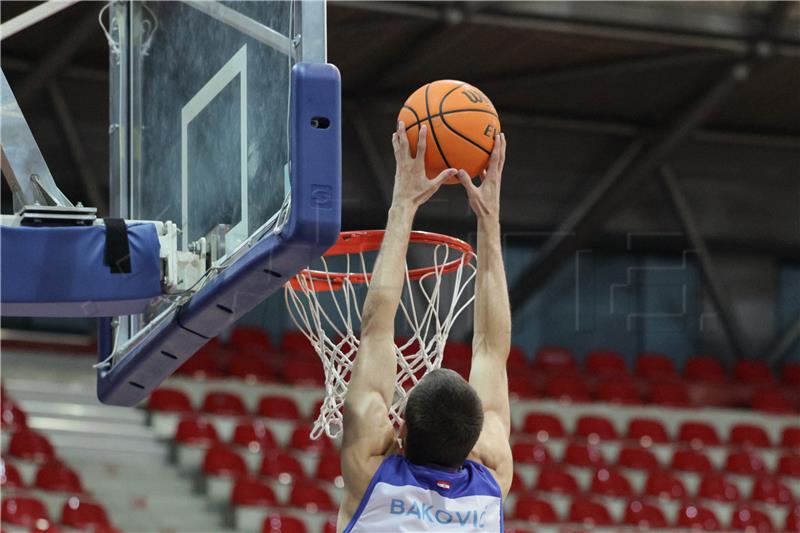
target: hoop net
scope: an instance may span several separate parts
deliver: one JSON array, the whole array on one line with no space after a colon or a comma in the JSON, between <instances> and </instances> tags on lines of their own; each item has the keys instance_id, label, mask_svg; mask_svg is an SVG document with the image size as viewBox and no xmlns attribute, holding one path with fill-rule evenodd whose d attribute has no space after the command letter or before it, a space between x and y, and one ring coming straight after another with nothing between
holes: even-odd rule
<instances>
[{"instance_id":1,"label":"hoop net","mask_svg":"<svg viewBox=\"0 0 800 533\"><path fill-rule=\"evenodd\" d=\"M362 319L361 312L371 278L366 253L379 250L384 234L382 230L343 232L335 245L320 260L322 267L318 270L305 269L285 285L285 298L291 319L309 340L322 362L325 376L325 396L311 434L312 439L324 434L336 438L342 431L342 408L350 377L350 371L360 343L359 334ZM403 293L399 307L399 318L412 334L408 338L398 339L394 347L398 367L393 404L390 409L390 419L398 428L408 393L426 373L441 366L446 340L455 321L474 299L474 291L468 289L476 274L476 257L470 245L463 241L443 235L425 232L411 232L409 255L431 257L427 267L410 269L406 261ZM332 272L328 265L336 255L344 265L341 272Z\"/></svg>"}]
</instances>

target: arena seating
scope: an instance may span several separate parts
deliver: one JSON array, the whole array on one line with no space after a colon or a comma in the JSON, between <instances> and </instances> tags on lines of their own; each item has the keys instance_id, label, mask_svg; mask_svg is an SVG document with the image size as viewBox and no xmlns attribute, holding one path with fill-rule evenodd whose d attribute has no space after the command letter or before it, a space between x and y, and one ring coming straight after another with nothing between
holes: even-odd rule
<instances>
[{"instance_id":1,"label":"arena seating","mask_svg":"<svg viewBox=\"0 0 800 533\"><path fill-rule=\"evenodd\" d=\"M761 363L748 361L736 365L730 374L711 356L691 357L680 373L668 356L655 353L642 354L631 369L619 353L606 349L589 352L582 365L566 347L544 347L529 361L517 347L513 352L512 407L512 450L515 457L514 488L505 503L508 531L559 531L564 524L574 527L625 528L772 531L800 531L800 409L795 366L788 365L785 374L775 377ZM150 420L176 448L191 448L198 455L183 465L204 477L209 501L229 507L234 527L242 531L321 533L335 530L333 516L341 497L342 483L336 441L308 439L310 427L322 396L320 367L303 336L289 332L279 344L259 336L258 345L263 351L242 348L255 362L250 367L270 370L249 374L233 369L240 354L227 345L204 350L203 363L169 381L150 398ZM445 351L445 363L463 371L469 368L469 346L453 342Z\"/></svg>"},{"instance_id":2,"label":"arena seating","mask_svg":"<svg viewBox=\"0 0 800 533\"><path fill-rule=\"evenodd\" d=\"M26 414L4 392L2 400L4 442L0 464L0 488L2 492L2 531L23 531L49 532L68 531L90 531L94 533L118 533L103 507L83 485L80 474L59 459L53 446L46 436L26 426Z\"/></svg>"},{"instance_id":3,"label":"arena seating","mask_svg":"<svg viewBox=\"0 0 800 533\"><path fill-rule=\"evenodd\" d=\"M788 365L780 375L767 374L761 364L738 364L729 373L710 356L693 357L680 370L666 354L644 353L631 367L612 349L595 350L581 360L564 347L542 347L531 359L516 347L509 360L512 407L512 451L516 460L512 491L505 502L507 531L520 533L570 531L593 528L602 531L711 529L753 531L800 531L800 425L796 365ZM321 367L306 338L290 332L281 342L273 342L261 332L236 333L227 344L216 340L150 397L146 410L150 429L172 448L171 458L187 479L194 479L211 512L218 513L224 530L322 533L335 531L335 515L343 489L337 442L329 439L311 440L308 435L325 391L319 386ZM4 394L2 406L3 435L2 476L4 531L13 532L39 526L67 530L114 531L111 521L93 495L91 483L62 459L47 436L27 427L25 411ZM469 372L469 346L453 342L446 350L445 364Z\"/></svg>"}]
</instances>

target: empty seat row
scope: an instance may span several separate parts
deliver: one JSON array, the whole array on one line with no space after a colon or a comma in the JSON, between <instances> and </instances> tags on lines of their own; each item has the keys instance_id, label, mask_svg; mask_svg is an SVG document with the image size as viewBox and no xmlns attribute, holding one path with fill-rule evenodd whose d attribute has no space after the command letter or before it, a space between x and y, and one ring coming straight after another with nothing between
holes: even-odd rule
<instances>
[{"instance_id":1,"label":"empty seat row","mask_svg":"<svg viewBox=\"0 0 800 533\"><path fill-rule=\"evenodd\" d=\"M38 489L49 491L77 493L83 493L83 488L80 476L68 466L57 460L51 460L39 466L36 472L32 486ZM13 464L0 459L0 483L4 489L18 489L25 488L25 484L19 471Z\"/></svg>"},{"instance_id":2,"label":"empty seat row","mask_svg":"<svg viewBox=\"0 0 800 533\"><path fill-rule=\"evenodd\" d=\"M800 528L800 505L787 509L783 524L774 524L768 514L758 509L745 504L735 507L728 517L719 517L712 509L696 503L687 503L681 506L674 517L668 516L657 502L637 499L627 501L621 521L614 520L606 505L601 501L583 497L577 497L571 500L566 516L559 516L551 502L532 494L524 494L517 499L513 512L513 518L536 524L568 522L579 524L589 527L596 526L628 525L646 529L675 528L690 530L717 531L722 529L751 531L755 532L779 530L796 531Z\"/></svg>"},{"instance_id":3,"label":"empty seat row","mask_svg":"<svg viewBox=\"0 0 800 533\"><path fill-rule=\"evenodd\" d=\"M57 531L51 519L43 502L34 497L17 494L2 498L2 522L9 525L25 527L37 531ZM96 533L118 533L112 525L104 508L96 502L73 496L66 501L62 509L60 523L68 527Z\"/></svg>"},{"instance_id":4,"label":"empty seat row","mask_svg":"<svg viewBox=\"0 0 800 533\"><path fill-rule=\"evenodd\" d=\"M653 470L668 466L676 470L701 473L711 472L715 469L709 456L702 450L690 448L678 448L673 451L669 464L661 464L655 454L647 448L635 446L625 446L620 448L614 464L620 467L641 470ZM745 451L733 450L726 455L723 470L732 473L743 475L760 475L770 472L760 454L749 450ZM583 467L599 467L609 463L598 448L594 445L582 443L570 443L565 448L561 462L568 465ZM520 464L548 465L556 462L545 443L539 442L515 442L511 448L515 461ZM778 458L774 473L778 475L790 477L800 477L800 454L788 452Z\"/></svg>"},{"instance_id":5,"label":"empty seat row","mask_svg":"<svg viewBox=\"0 0 800 533\"><path fill-rule=\"evenodd\" d=\"M725 474L714 472L703 473L696 490L691 495L681 475L670 470L659 469L648 472L643 485L636 489L632 480L626 473L612 468L598 467L591 475L587 490L593 494L615 497L630 497L640 492L642 495L667 499L682 500L691 496L723 502L731 502L751 500L769 504L786 505L799 500L800 494L795 494L789 484L774 476L755 477L748 494L744 494L737 483ZM515 480L515 490L522 491L533 489L537 491L573 494L583 492L576 477L569 469L554 465L544 465L539 471L533 486L527 488L519 476Z\"/></svg>"},{"instance_id":6,"label":"empty seat row","mask_svg":"<svg viewBox=\"0 0 800 533\"><path fill-rule=\"evenodd\" d=\"M790 425L783 428L779 442L773 443L764 427L747 423L736 423L730 426L728 437L724 441L713 425L703 421L689 420L681 422L675 435L670 435L663 423L657 419L636 417L629 419L625 433L620 435L610 418L597 415L584 415L577 418L575 429L572 436L594 442L624 438L629 440L638 441L645 446L655 443L679 442L700 445L714 446L726 443L736 446L769 448L776 445L788 448L800 448L800 425ZM560 418L550 413L538 412L527 413L520 428L521 432L534 436L540 441L545 441L551 438L563 438L568 436Z\"/></svg>"}]
</instances>

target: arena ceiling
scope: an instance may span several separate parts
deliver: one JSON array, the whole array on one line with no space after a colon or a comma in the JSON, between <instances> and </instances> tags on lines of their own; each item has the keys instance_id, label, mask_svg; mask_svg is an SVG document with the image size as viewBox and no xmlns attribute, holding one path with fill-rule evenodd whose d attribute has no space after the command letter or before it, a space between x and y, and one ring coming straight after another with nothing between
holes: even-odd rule
<instances>
[{"instance_id":1,"label":"arena ceiling","mask_svg":"<svg viewBox=\"0 0 800 533\"><path fill-rule=\"evenodd\" d=\"M682 229L659 175L662 164L669 164L700 230L714 250L735 250L800 259L800 171L800 9L797 2L368 2L330 2L328 13L329 59L342 70L344 89L345 227L380 227L384 223L393 170L389 137L401 102L418 86L433 79L456 78L478 85L494 100L510 142L503 203L505 228L524 241L568 248L587 243L610 248L622 247L627 232ZM96 20L101 3L81 3L3 42L1 62L62 187L70 198L106 208L108 151L107 44ZM420 215L417 227L465 235L472 229L471 216L456 187L448 189ZM6 20L37 3L4 1L1 19ZM554 232L571 233L572 244L552 241ZM670 248L659 242L654 250Z\"/></svg>"}]
</instances>

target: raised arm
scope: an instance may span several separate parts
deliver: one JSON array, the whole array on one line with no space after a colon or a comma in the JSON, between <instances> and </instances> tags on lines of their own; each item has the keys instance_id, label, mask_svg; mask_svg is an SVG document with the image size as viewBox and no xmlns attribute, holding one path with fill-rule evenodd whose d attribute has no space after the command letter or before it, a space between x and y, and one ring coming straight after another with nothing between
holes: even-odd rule
<instances>
[{"instance_id":1,"label":"raised arm","mask_svg":"<svg viewBox=\"0 0 800 533\"><path fill-rule=\"evenodd\" d=\"M394 443L394 432L388 417L388 410L393 400L396 375L396 358L394 350L394 329L395 317L402 294L405 276L404 268L410 233L417 208L431 197L446 179L456 174L455 169L447 170L431 181L426 177L424 165L427 131L424 125L420 130L415 159L411 155L405 128L401 121L392 139L397 166L393 196L384 238L374 268L362 314L362 326L359 349L354 364L344 406L342 457L342 472L347 490L343 510L351 514L363 495L373 474Z\"/></svg>"},{"instance_id":2,"label":"raised arm","mask_svg":"<svg viewBox=\"0 0 800 533\"><path fill-rule=\"evenodd\" d=\"M477 217L477 271L475 288L473 354L469 382L476 390L482 402L484 411L484 427L471 456L492 470L504 493L508 493L513 475L513 462L509 443L510 421L507 372L506 367L511 341L511 317L507 285L503 261L499 217L499 200L506 145L505 136L500 133L495 140L495 146L480 186L475 186L465 172L461 171L458 176L467 191L470 204Z\"/></svg>"}]
</instances>

